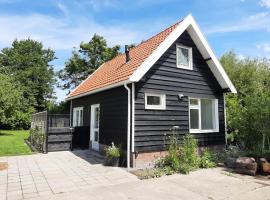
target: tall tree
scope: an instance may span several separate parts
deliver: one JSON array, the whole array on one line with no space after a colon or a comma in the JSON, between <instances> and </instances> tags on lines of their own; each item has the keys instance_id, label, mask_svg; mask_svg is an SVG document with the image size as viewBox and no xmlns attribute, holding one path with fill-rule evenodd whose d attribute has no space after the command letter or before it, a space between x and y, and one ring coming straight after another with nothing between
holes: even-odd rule
<instances>
[{"instance_id":1,"label":"tall tree","mask_svg":"<svg viewBox=\"0 0 270 200\"><path fill-rule=\"evenodd\" d=\"M15 81L19 83L23 92L22 94L24 98L27 102L26 103L29 107L33 107L36 111L40 111L46 109L46 100L52 97L53 90L53 86L55 83L54 72L52 66L50 62L56 59L55 54L53 50L44 48L42 43L30 39L24 40L14 40L11 47L5 48L1 50L0 57L0 71L5 74L13 77Z\"/></svg>"},{"instance_id":2,"label":"tall tree","mask_svg":"<svg viewBox=\"0 0 270 200\"><path fill-rule=\"evenodd\" d=\"M65 63L65 69L58 71L58 75L61 82L59 86L64 89L72 89L81 83L80 82L87 78L87 76L91 74L102 64L118 55L120 50L120 46L118 45L112 47L108 47L105 38L96 34L95 34L90 41L86 43L82 42L78 51L75 49L73 50L71 58Z\"/></svg>"},{"instance_id":3,"label":"tall tree","mask_svg":"<svg viewBox=\"0 0 270 200\"><path fill-rule=\"evenodd\" d=\"M23 93L20 87L20 85L16 84L16 82L13 77L2 74L0 74L0 129L7 129L24 128L28 128L30 123L30 118L32 111L33 113L33 108L29 107L25 104L25 100L22 94Z\"/></svg>"},{"instance_id":4,"label":"tall tree","mask_svg":"<svg viewBox=\"0 0 270 200\"><path fill-rule=\"evenodd\" d=\"M270 64L268 60L264 59L253 59L249 58L243 59L238 59L235 53L232 51L222 56L221 61L230 78L236 87L238 92L237 94L227 94L226 96L228 131L230 133L229 138L231 138L240 144L246 149L259 152L263 150L267 147L270 151Z\"/></svg>"}]
</instances>

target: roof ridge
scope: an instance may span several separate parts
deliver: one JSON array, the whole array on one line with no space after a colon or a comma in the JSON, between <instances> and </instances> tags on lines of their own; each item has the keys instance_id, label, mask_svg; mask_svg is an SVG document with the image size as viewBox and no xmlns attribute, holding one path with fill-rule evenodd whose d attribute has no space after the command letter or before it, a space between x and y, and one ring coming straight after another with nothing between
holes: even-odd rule
<instances>
[{"instance_id":1,"label":"roof ridge","mask_svg":"<svg viewBox=\"0 0 270 200\"><path fill-rule=\"evenodd\" d=\"M179 21L164 29L156 34L152 36L146 40L141 42L141 43L134 47L135 48L148 41L161 34L171 28L179 24L184 20L182 19L180 20Z\"/></svg>"},{"instance_id":2,"label":"roof ridge","mask_svg":"<svg viewBox=\"0 0 270 200\"><path fill-rule=\"evenodd\" d=\"M153 35L149 38L144 41L143 41L137 45L131 48L130 51L140 47L143 44L163 33L169 29L170 29L175 26L179 24L184 20L182 19L180 20L168 27L157 33L158 34ZM117 56L112 59L105 62L105 63L115 59L117 57L125 54L125 52L118 54ZM122 65L117 68L118 69L123 67L126 63L123 63ZM132 58L133 57L129 58L132 59Z\"/></svg>"},{"instance_id":3,"label":"roof ridge","mask_svg":"<svg viewBox=\"0 0 270 200\"><path fill-rule=\"evenodd\" d=\"M138 47L144 43L145 43L155 37L161 34L171 28L179 24L184 20L182 19L177 22L166 28L154 35L153 35L149 38L143 41L137 45L131 48L130 50L132 50ZM110 61L117 57L125 54L125 52L121 52L123 53L120 53L116 56L110 60L106 61L105 63Z\"/></svg>"}]
</instances>

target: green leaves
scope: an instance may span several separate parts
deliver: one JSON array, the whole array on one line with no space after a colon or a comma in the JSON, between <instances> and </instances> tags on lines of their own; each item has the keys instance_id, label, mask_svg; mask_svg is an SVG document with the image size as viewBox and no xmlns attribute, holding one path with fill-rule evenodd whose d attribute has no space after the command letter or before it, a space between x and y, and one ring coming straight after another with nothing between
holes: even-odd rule
<instances>
[{"instance_id":1,"label":"green leaves","mask_svg":"<svg viewBox=\"0 0 270 200\"><path fill-rule=\"evenodd\" d=\"M2 91L0 98L3 105L0 112L5 113L5 117L2 115L0 125L1 127L18 128L25 128L29 127L31 114L35 111L41 111L47 108L47 100L52 98L53 94L53 87L55 83L55 79L53 69L50 62L56 59L54 52L50 49L45 49L42 43L29 39L24 40L14 40L11 47L2 49L0 53L0 73L2 77L6 77L2 81L1 85L6 85L1 87Z\"/></svg>"},{"instance_id":2,"label":"green leaves","mask_svg":"<svg viewBox=\"0 0 270 200\"><path fill-rule=\"evenodd\" d=\"M270 62L262 58L262 60L249 58L242 60L238 60L234 52L230 52L221 57L221 62L238 91L238 95L228 94L226 95L227 113L227 121L229 133L233 133L234 142L241 144L241 146L249 150L256 151L262 151L264 146L263 143L263 135L270 138ZM269 146L264 148L270 148L270 143Z\"/></svg>"},{"instance_id":3,"label":"green leaves","mask_svg":"<svg viewBox=\"0 0 270 200\"><path fill-rule=\"evenodd\" d=\"M63 82L59 84L59 87L66 89L72 89L77 86L91 74L101 65L105 62L112 59L119 54L120 47L121 46L117 45L113 47L108 47L105 38L96 34L95 34L90 41L86 43L82 42L78 51L75 49L73 50L71 58L65 63L65 69L58 71L58 77Z\"/></svg>"},{"instance_id":4,"label":"green leaves","mask_svg":"<svg viewBox=\"0 0 270 200\"><path fill-rule=\"evenodd\" d=\"M0 74L0 127L3 128L12 128L10 129L19 128L25 128L29 125L30 121L30 115L29 111L27 107L25 107L24 99L22 95L23 93L19 86L19 85L14 84L14 80L12 77L8 77L7 75Z\"/></svg>"}]
</instances>

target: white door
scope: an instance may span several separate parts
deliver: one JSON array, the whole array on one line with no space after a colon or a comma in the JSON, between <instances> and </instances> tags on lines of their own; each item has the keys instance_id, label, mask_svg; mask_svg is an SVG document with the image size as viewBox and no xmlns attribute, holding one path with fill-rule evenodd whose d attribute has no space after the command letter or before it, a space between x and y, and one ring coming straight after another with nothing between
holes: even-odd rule
<instances>
[{"instance_id":1,"label":"white door","mask_svg":"<svg viewBox=\"0 0 270 200\"><path fill-rule=\"evenodd\" d=\"M91 105L91 122L90 135L91 145L93 150L99 151L99 124L100 112L100 108L99 104L93 104L95 105Z\"/></svg>"}]
</instances>

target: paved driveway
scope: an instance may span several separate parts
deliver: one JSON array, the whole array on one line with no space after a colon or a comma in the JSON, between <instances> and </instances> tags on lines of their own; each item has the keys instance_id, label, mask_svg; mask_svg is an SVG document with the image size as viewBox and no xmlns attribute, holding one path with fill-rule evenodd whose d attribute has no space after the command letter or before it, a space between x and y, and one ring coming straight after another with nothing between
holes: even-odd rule
<instances>
[{"instance_id":1,"label":"paved driveway","mask_svg":"<svg viewBox=\"0 0 270 200\"><path fill-rule=\"evenodd\" d=\"M113 200L189 200L270 200L270 180L264 181L260 181L248 176L242 176L228 173L219 168L215 169L199 170L188 175L181 175L177 174L170 176L154 179L139 181L133 181L125 183L113 185L108 187L101 187L85 189L72 193L68 193L55 195L49 200L104 200L108 199ZM38 200L48 200L45 198L41 198Z\"/></svg>"},{"instance_id":2,"label":"paved driveway","mask_svg":"<svg viewBox=\"0 0 270 200\"><path fill-rule=\"evenodd\" d=\"M140 180L123 170L125 169L105 167L100 164L100 157L92 155L87 151L79 151L75 152L64 152L50 153L46 155L42 154L27 156L0 158L0 162L7 161L9 165L8 170L0 171L0 200L22 199L49 200L99 200L103 199L118 200L129 200L133 199L144 200L148 200L152 199L159 200L167 199L184 200L188 199L203 200L270 200L270 180L259 180L249 176L243 176L229 173L220 168L213 169L199 170L188 175L174 175L156 179Z\"/></svg>"},{"instance_id":3,"label":"paved driveway","mask_svg":"<svg viewBox=\"0 0 270 200\"><path fill-rule=\"evenodd\" d=\"M0 157L0 162L8 162L8 169L0 171L0 200L23 199L42 197L48 198L57 194L77 191L83 189L101 186L109 186L136 180L138 179L123 169L117 168L105 167L101 165L102 159L100 156L91 154L89 151L77 151L71 152L66 151L62 152L57 152L46 154L40 154L24 156L4 157Z\"/></svg>"}]
</instances>

